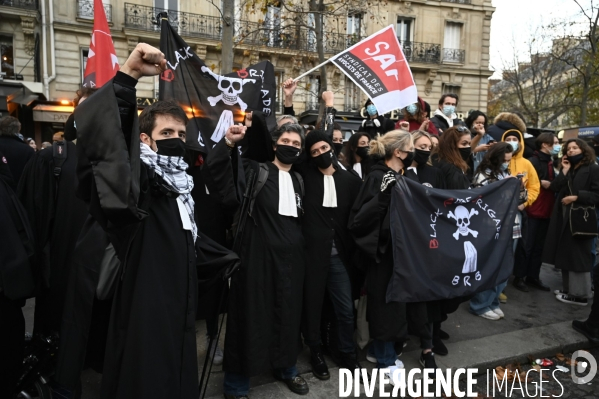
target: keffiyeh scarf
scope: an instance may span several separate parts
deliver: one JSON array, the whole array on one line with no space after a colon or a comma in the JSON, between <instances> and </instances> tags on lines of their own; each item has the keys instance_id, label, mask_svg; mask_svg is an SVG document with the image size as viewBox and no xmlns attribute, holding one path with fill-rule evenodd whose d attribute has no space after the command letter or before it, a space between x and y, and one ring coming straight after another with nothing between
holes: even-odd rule
<instances>
[{"instance_id":1,"label":"keffiyeh scarf","mask_svg":"<svg viewBox=\"0 0 599 399\"><path fill-rule=\"evenodd\" d=\"M176 157L160 155L153 151L147 144L140 143L140 159L146 165L157 175L161 177L170 191L178 194L177 201L179 207L180 215L183 224L183 228L191 230L194 241L194 243L197 237L197 228L194 216L194 201L190 193L194 187L193 178L185 172L188 166L182 157Z\"/></svg>"}]
</instances>

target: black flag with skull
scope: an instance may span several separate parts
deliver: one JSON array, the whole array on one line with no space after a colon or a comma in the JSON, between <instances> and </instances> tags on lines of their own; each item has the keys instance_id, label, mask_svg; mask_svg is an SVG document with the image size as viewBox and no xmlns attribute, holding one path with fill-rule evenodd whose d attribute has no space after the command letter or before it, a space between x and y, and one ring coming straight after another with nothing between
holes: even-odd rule
<instances>
[{"instance_id":1,"label":"black flag with skull","mask_svg":"<svg viewBox=\"0 0 599 399\"><path fill-rule=\"evenodd\" d=\"M159 76L159 100L174 99L183 108L190 120L187 129L187 145L191 148L207 154L212 147L223 138L228 127L235 123L242 123L246 111L261 111L265 113L269 127L276 124L274 115L276 90L274 68L271 63L266 61L223 76L217 74L201 60L188 44L181 38L165 17L161 22L160 48L167 60L167 69Z\"/></svg>"},{"instance_id":2,"label":"black flag with skull","mask_svg":"<svg viewBox=\"0 0 599 399\"><path fill-rule=\"evenodd\" d=\"M492 288L507 280L513 270L513 231L517 210L520 184L518 180L509 178L473 190L442 190L430 188L401 177L393 191L390 209L390 223L393 251L394 271L387 290L387 302L419 302L467 296Z\"/></svg>"}]
</instances>

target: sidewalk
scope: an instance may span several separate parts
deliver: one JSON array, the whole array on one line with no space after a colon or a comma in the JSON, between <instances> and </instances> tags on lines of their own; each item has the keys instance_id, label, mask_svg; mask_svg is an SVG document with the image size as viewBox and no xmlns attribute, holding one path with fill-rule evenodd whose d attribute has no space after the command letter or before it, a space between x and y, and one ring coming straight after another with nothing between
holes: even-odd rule
<instances>
[{"instance_id":1,"label":"sidewalk","mask_svg":"<svg viewBox=\"0 0 599 399\"><path fill-rule=\"evenodd\" d=\"M561 288L561 272L544 264L541 275L542 280L551 287L552 292L544 292L533 289L526 294L513 288L510 281L505 291L509 301L501 307L507 317L498 321L490 321L468 313L468 303L464 303L443 325L443 329L450 335L450 339L445 342L449 350L449 356L435 356L439 368L478 368L482 374L485 369L516 362L528 362L528 355L538 358L588 347L586 338L571 328L571 321L575 319L585 320L590 311L590 304L585 307L564 304L556 300L552 290ZM298 369L310 385L310 393L302 398L319 398L328 399L337 398L339 389L338 370L332 360L327 358L332 379L322 382L311 375L309 361L309 350L305 347L298 360ZM250 395L252 399L288 398L297 399L301 397L290 392L284 384L274 380L270 374L252 377ZM101 375L87 369L82 376L84 399L99 399ZM419 343L417 337L411 337L401 357L407 370L419 366L418 360L420 355ZM213 399L222 398L222 386L224 374L220 366L214 365L206 398ZM198 357L201 370L206 352L205 322L197 322ZM27 331L31 331L33 313L30 301L24 309L27 322ZM365 349L360 358L362 366L370 368L374 365L365 360ZM224 340L222 333L221 344Z\"/></svg>"},{"instance_id":2,"label":"sidewalk","mask_svg":"<svg viewBox=\"0 0 599 399\"><path fill-rule=\"evenodd\" d=\"M445 342L449 351L449 356L436 356L437 365L441 368L478 368L482 374L485 369L516 362L528 362L528 355L538 358L589 347L587 339L571 328L571 321L575 319L585 319L590 311L590 304L585 307L564 304L556 300L553 290L561 288L561 272L548 265L543 265L541 279L552 288L551 292L544 292L531 288L529 293L521 292L513 288L510 281L505 291L508 297L507 303L500 306L507 317L498 321L491 321L473 315L468 312L468 303L464 303L443 325L443 329L450 335L450 339ZM327 357L327 363L330 367L331 379L327 381L321 381L315 378L310 371L309 358L309 350L305 348L298 361L298 369L310 386L310 393L302 398L337 398L339 391L339 373L332 360ZM250 396L253 399L287 398L298 399L301 397L290 392L284 384L276 381L269 375L252 378ZM420 354L419 343L416 337L411 337L400 358L404 363L406 369L420 367L418 362ZM206 397L210 399L222 399L222 387L223 373L213 371ZM373 365L365 360L365 349L361 354L361 364L371 370ZM204 346L201 357L206 352Z\"/></svg>"}]
</instances>

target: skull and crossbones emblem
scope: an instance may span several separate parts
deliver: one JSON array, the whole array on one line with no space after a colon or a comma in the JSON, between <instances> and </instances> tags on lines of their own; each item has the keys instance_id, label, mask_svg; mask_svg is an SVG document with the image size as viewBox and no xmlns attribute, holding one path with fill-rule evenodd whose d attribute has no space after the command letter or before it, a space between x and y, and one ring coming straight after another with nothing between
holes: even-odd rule
<instances>
[{"instance_id":1,"label":"skull and crossbones emblem","mask_svg":"<svg viewBox=\"0 0 599 399\"><path fill-rule=\"evenodd\" d=\"M458 206L455 210L455 215L453 212L449 211L447 216L456 220L457 231L452 235L457 241L460 235L465 236L469 234L476 238L478 236L478 232L474 231L469 228L470 220L473 215L478 215L478 211L471 209L470 212L463 206Z\"/></svg>"},{"instance_id":2,"label":"skull and crossbones emblem","mask_svg":"<svg viewBox=\"0 0 599 399\"><path fill-rule=\"evenodd\" d=\"M221 92L221 94L217 96L208 96L207 98L211 105L214 106L221 100L226 104L231 106L237 104L239 105L241 110L244 111L247 109L247 105L239 96L243 90L243 86L247 83L255 83L256 79L248 79L234 78L222 76L215 73L209 68L205 66L201 66L201 71L209 74L218 81L218 87Z\"/></svg>"}]
</instances>

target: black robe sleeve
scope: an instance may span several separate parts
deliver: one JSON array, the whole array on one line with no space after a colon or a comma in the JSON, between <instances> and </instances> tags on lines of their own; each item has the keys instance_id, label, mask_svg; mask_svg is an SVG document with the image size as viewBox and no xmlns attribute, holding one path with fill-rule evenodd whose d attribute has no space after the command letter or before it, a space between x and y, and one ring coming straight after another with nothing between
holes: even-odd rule
<instances>
[{"instance_id":1,"label":"black robe sleeve","mask_svg":"<svg viewBox=\"0 0 599 399\"><path fill-rule=\"evenodd\" d=\"M240 144L242 147L243 152L242 156L245 158L251 159L257 162L270 162L274 160L274 152L271 133L268 128L265 116L262 112L254 111L252 115L252 126L247 129L245 137Z\"/></svg>"},{"instance_id":2,"label":"black robe sleeve","mask_svg":"<svg viewBox=\"0 0 599 399\"><path fill-rule=\"evenodd\" d=\"M380 217L379 202L380 187L383 173L372 173L367 177L358 194L349 216L348 228L358 248L368 255L370 259L375 259L379 240Z\"/></svg>"},{"instance_id":3,"label":"black robe sleeve","mask_svg":"<svg viewBox=\"0 0 599 399\"><path fill-rule=\"evenodd\" d=\"M105 227L127 225L141 220L147 214L138 207L140 192L140 152L135 85L136 80L119 71L114 79L105 85L76 109L75 114L78 142L77 149L80 154L79 159L83 158L87 161L83 167L78 169L78 176L80 183L80 197L90 199L90 213Z\"/></svg>"},{"instance_id":4,"label":"black robe sleeve","mask_svg":"<svg viewBox=\"0 0 599 399\"><path fill-rule=\"evenodd\" d=\"M599 201L599 166L595 164L588 165L588 182L584 188L579 190L574 189L574 194L578 196L577 203L588 205L596 205Z\"/></svg>"},{"instance_id":5,"label":"black robe sleeve","mask_svg":"<svg viewBox=\"0 0 599 399\"><path fill-rule=\"evenodd\" d=\"M0 179L4 180L11 188L15 189L15 183L11 172L7 162L6 158L2 152L0 150Z\"/></svg>"}]
</instances>

